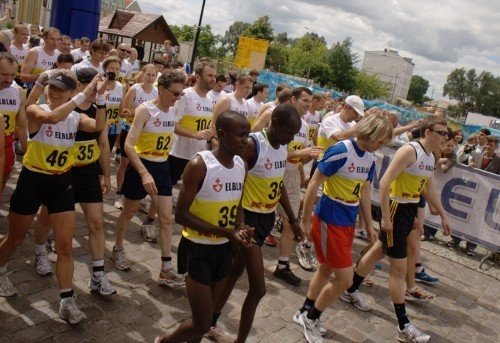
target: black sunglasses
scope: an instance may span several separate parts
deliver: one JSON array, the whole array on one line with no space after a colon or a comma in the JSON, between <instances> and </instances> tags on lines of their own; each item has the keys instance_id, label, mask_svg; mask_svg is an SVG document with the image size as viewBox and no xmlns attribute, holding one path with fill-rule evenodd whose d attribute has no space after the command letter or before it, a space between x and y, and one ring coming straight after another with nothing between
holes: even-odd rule
<instances>
[{"instance_id":1,"label":"black sunglasses","mask_svg":"<svg viewBox=\"0 0 500 343\"><path fill-rule=\"evenodd\" d=\"M130 53L130 50L125 49L121 48L118 50L121 50L123 52Z\"/></svg>"},{"instance_id":2,"label":"black sunglasses","mask_svg":"<svg viewBox=\"0 0 500 343\"><path fill-rule=\"evenodd\" d=\"M444 131L431 129L429 130L437 133L443 137L449 136L448 135L448 131Z\"/></svg>"},{"instance_id":3,"label":"black sunglasses","mask_svg":"<svg viewBox=\"0 0 500 343\"><path fill-rule=\"evenodd\" d=\"M184 91L179 92L175 92L167 88L164 88L168 91L174 96L176 97L183 96L185 94Z\"/></svg>"}]
</instances>

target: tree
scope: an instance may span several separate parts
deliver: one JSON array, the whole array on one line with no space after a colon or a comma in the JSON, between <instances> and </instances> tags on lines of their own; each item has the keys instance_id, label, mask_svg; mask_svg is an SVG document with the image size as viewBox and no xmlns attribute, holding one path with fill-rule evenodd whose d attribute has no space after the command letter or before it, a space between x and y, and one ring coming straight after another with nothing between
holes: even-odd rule
<instances>
[{"instance_id":1,"label":"tree","mask_svg":"<svg viewBox=\"0 0 500 343\"><path fill-rule=\"evenodd\" d=\"M224 35L221 39L222 46L226 55L229 54L233 56L236 54L237 47L239 38L242 34L250 25L250 23L239 21L235 21L226 31Z\"/></svg>"},{"instance_id":2,"label":"tree","mask_svg":"<svg viewBox=\"0 0 500 343\"><path fill-rule=\"evenodd\" d=\"M391 90L391 86L385 82L380 80L377 75L373 75L362 72L358 72L355 77L355 93L363 98L374 99L378 99L385 98L390 95Z\"/></svg>"},{"instance_id":3,"label":"tree","mask_svg":"<svg viewBox=\"0 0 500 343\"><path fill-rule=\"evenodd\" d=\"M359 55L352 50L352 41L350 37L346 37L342 43L340 42L335 43L329 51L327 55L327 62L331 68L332 74L331 81L335 87L344 91L349 92L353 91L356 85L355 78L357 71L355 65L359 60Z\"/></svg>"},{"instance_id":4,"label":"tree","mask_svg":"<svg viewBox=\"0 0 500 343\"><path fill-rule=\"evenodd\" d=\"M424 97L429 87L429 82L421 76L417 75L413 75L411 80L407 98L410 102L411 101L416 104L421 105L425 102Z\"/></svg>"},{"instance_id":5,"label":"tree","mask_svg":"<svg viewBox=\"0 0 500 343\"><path fill-rule=\"evenodd\" d=\"M210 25L203 25L200 29L200 33L198 41L198 45L197 49L196 56L201 57L213 57L211 58L219 57L218 54L217 44L220 42L220 36L212 34L212 30ZM178 41L185 42L194 42L197 26L195 25L181 25L183 26L170 25L171 28Z\"/></svg>"},{"instance_id":6,"label":"tree","mask_svg":"<svg viewBox=\"0 0 500 343\"><path fill-rule=\"evenodd\" d=\"M272 42L274 38L273 34L273 30L269 16L265 15L260 17L246 28L243 32L242 36L257 38L267 40Z\"/></svg>"}]
</instances>

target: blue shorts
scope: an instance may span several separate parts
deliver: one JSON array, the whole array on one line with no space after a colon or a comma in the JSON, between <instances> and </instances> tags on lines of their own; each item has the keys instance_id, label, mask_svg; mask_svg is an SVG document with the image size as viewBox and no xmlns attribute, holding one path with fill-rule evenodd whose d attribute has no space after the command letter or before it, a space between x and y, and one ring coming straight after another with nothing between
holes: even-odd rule
<instances>
[{"instance_id":1,"label":"blue shorts","mask_svg":"<svg viewBox=\"0 0 500 343\"><path fill-rule=\"evenodd\" d=\"M160 162L153 162L141 158L141 161L153 178L157 189L159 196L172 196L172 186L168 161ZM124 180L121 191L126 198L132 200L141 200L146 197L147 193L142 183L142 178L132 165L130 163L125 172Z\"/></svg>"}]
</instances>

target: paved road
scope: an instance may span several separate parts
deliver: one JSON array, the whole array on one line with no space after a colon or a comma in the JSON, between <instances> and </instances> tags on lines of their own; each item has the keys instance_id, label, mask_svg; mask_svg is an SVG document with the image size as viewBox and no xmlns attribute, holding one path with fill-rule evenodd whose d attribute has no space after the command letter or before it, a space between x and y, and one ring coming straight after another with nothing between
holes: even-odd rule
<instances>
[{"instance_id":1,"label":"paved road","mask_svg":"<svg viewBox=\"0 0 500 343\"><path fill-rule=\"evenodd\" d=\"M40 278L33 270L34 245L32 231L8 263L8 269L12 271L11 279L19 291L19 296L8 299L0 298L0 342L152 342L156 335L171 330L191 315L184 289L161 288L156 281L160 265L159 246L142 241L139 225L143 218L143 213L135 218L126 236L126 250L130 259L135 262L130 272L122 272L114 269L109 259L114 237L113 225L119 212L112 207L113 199L105 200L106 268L109 278L118 289L118 295L107 298L89 293L87 286L90 275L86 223L79 207L74 243L75 268L74 287L78 297L77 301L89 318L85 321L73 327L58 319L59 296L54 276ZM470 258L463 253L450 250L439 241L423 243L423 259L428 271L441 277L441 283L435 287L423 286L426 290L435 294L436 298L431 303L407 305L409 316L419 325L431 333L435 342L500 342L500 274L498 265L489 265L486 271L478 271L479 258ZM377 342L396 341L393 308L388 295L387 280L388 262L383 260L383 269L374 273L371 277L375 284L372 288L361 287L374 309L366 314L342 302L336 303L322 315L324 325L329 329L326 342ZM294 256L291 267L304 281L300 287L289 286L273 277L277 254L277 248L264 247L267 287L267 294L259 306L249 342L304 342L303 337L291 321L291 316L302 303L312 274L300 269ZM241 304L248 288L245 276L237 285L219 321L231 332L236 333ZM0 236L6 235L6 218L0 218ZM180 227L175 225L174 253L179 240ZM357 255L365 243L356 239L354 253ZM5 216L7 207L4 203L0 207L0 216ZM14 185L10 182L6 193L10 194Z\"/></svg>"}]
</instances>

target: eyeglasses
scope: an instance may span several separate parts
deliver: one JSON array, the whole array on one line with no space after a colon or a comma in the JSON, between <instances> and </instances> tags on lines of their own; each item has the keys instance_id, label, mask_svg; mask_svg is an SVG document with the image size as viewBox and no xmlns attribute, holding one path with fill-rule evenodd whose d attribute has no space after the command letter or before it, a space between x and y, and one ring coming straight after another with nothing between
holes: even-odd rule
<instances>
[{"instance_id":1,"label":"eyeglasses","mask_svg":"<svg viewBox=\"0 0 500 343\"><path fill-rule=\"evenodd\" d=\"M438 134L443 137L449 136L448 135L448 131L444 131L431 129L429 130L435 132Z\"/></svg>"},{"instance_id":2,"label":"eyeglasses","mask_svg":"<svg viewBox=\"0 0 500 343\"><path fill-rule=\"evenodd\" d=\"M118 50L121 50L123 52L130 53L130 50L125 49L121 48Z\"/></svg>"},{"instance_id":3,"label":"eyeglasses","mask_svg":"<svg viewBox=\"0 0 500 343\"><path fill-rule=\"evenodd\" d=\"M184 91L176 92L173 91L167 88L164 88L168 91L174 96L177 97L183 96L185 94Z\"/></svg>"}]
</instances>

